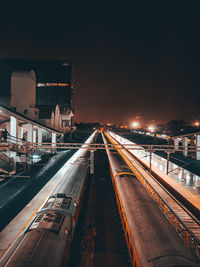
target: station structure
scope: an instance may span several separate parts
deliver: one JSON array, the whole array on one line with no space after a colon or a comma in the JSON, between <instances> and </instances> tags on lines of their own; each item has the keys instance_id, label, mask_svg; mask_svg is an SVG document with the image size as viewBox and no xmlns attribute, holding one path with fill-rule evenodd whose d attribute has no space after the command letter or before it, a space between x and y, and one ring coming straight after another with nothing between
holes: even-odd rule
<instances>
[{"instance_id":1,"label":"station structure","mask_svg":"<svg viewBox=\"0 0 200 267\"><path fill-rule=\"evenodd\" d=\"M30 145L36 143L41 144L45 142L51 142L51 149L54 150L58 137L62 137L63 133L40 123L21 114L7 107L0 105L0 131L1 135L0 150L0 171L6 173L12 173L15 171L16 163L19 162L24 162L28 160L30 156ZM42 146L38 151L42 152ZM5 135L5 131L6 133L6 138Z\"/></svg>"},{"instance_id":2,"label":"station structure","mask_svg":"<svg viewBox=\"0 0 200 267\"><path fill-rule=\"evenodd\" d=\"M71 71L71 64L70 60L20 59L0 59L0 132L2 136L0 146L0 173L13 173L17 162L21 162L28 161L32 153L31 148L34 147L30 144L38 143L41 144L47 142L51 143L51 150L55 149L57 136L61 136L66 132L72 132L74 129L72 121L73 117L72 98ZM42 147L36 151L42 153ZM7 135L6 141L4 139L5 135Z\"/></svg>"},{"instance_id":3,"label":"station structure","mask_svg":"<svg viewBox=\"0 0 200 267\"><path fill-rule=\"evenodd\" d=\"M196 149L195 153L193 151L193 154L195 154L195 159L198 160L200 160L200 131L196 131L198 132L189 133L176 136L172 137L172 138L174 142L174 150L176 151L181 147L183 147L183 155L187 157L190 154L191 150L190 148L193 147L191 148L195 147Z\"/></svg>"},{"instance_id":4,"label":"station structure","mask_svg":"<svg viewBox=\"0 0 200 267\"><path fill-rule=\"evenodd\" d=\"M71 68L71 62L68 60L49 60L41 59L43 60L25 59L0 59L0 104L1 104L27 117L37 121L49 127L54 128L59 131L70 131L73 127L72 121L73 117L72 96Z\"/></svg>"}]
</instances>

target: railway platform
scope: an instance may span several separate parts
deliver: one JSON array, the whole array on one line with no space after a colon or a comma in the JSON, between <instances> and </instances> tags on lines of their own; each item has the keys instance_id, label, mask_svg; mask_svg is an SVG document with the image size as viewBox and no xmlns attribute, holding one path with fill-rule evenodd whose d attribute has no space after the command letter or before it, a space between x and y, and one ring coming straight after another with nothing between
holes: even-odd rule
<instances>
[{"instance_id":1,"label":"railway platform","mask_svg":"<svg viewBox=\"0 0 200 267\"><path fill-rule=\"evenodd\" d=\"M193 158L189 156L185 156L181 153L180 152L170 153L170 161L183 168L199 176L200 176L200 161ZM123 134L124 137L133 142L137 144L144 144L167 145L167 141L159 138L143 135L135 134ZM157 151L154 153L166 159L167 158L167 154L165 152L161 151Z\"/></svg>"}]
</instances>

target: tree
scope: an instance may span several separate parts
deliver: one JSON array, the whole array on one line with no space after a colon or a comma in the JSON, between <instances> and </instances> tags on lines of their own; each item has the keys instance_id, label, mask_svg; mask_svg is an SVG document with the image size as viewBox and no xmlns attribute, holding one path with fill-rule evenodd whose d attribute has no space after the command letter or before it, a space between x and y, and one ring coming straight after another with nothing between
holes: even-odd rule
<instances>
[{"instance_id":1,"label":"tree","mask_svg":"<svg viewBox=\"0 0 200 267\"><path fill-rule=\"evenodd\" d=\"M180 134L184 131L185 131L187 127L187 123L183 120L177 120L176 119L169 121L167 124L168 129L168 133L171 135L176 135Z\"/></svg>"}]
</instances>

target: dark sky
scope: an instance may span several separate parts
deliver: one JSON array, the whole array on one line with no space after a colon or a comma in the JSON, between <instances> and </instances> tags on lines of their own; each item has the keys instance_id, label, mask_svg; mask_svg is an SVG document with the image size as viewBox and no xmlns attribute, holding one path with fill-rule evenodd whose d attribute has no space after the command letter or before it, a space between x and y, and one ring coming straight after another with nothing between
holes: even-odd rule
<instances>
[{"instance_id":1,"label":"dark sky","mask_svg":"<svg viewBox=\"0 0 200 267\"><path fill-rule=\"evenodd\" d=\"M75 107L81 121L124 122L134 120L136 116L140 116L141 120L167 121L174 118L188 120L200 119L200 21L198 1L173 1L170 7L161 3L156 5L151 3L155 1L129 1L117 1L113 2L109 1L105 4L100 1L93 1L91 5L86 5L85 1L73 1L74 4L68 4L72 1L54 1L53 4L45 1L42 5L35 2L16 2L15 4L10 2L1 7L0 22L0 58L39 58L72 59L75 84Z\"/></svg>"}]
</instances>

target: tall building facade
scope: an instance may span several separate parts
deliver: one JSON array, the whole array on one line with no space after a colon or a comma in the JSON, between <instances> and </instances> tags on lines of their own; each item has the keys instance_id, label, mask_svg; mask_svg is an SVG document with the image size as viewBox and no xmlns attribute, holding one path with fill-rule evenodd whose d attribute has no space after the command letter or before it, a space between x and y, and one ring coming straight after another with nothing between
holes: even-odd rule
<instances>
[{"instance_id":1,"label":"tall building facade","mask_svg":"<svg viewBox=\"0 0 200 267\"><path fill-rule=\"evenodd\" d=\"M10 106L13 110L18 112L31 118L32 119L38 119L39 115L39 110L36 106L36 80L35 73L32 69L32 71L28 71L24 72L20 71L15 72L17 71L12 72L11 77L11 91Z\"/></svg>"},{"instance_id":2,"label":"tall building facade","mask_svg":"<svg viewBox=\"0 0 200 267\"><path fill-rule=\"evenodd\" d=\"M71 115L72 107L72 99L71 76L71 62L68 60L47 60L25 59L0 59L0 103L6 106L10 107L27 116L34 117L34 115L45 122L45 120L50 122L51 120L52 111L55 111L57 105L59 104L60 110L67 110ZM71 125L71 120L69 123L65 121L66 127ZM21 96L24 100L23 102L19 97ZM27 105L30 108L26 108Z\"/></svg>"}]
</instances>

